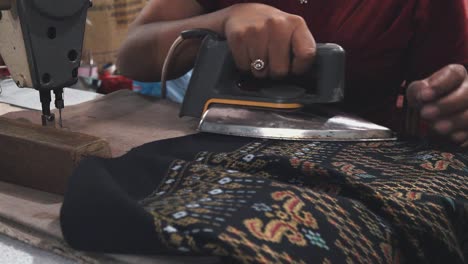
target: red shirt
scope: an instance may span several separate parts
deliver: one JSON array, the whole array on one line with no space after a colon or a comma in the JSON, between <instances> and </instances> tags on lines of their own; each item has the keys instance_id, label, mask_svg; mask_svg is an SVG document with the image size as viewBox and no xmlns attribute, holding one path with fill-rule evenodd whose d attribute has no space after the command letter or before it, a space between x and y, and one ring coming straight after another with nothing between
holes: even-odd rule
<instances>
[{"instance_id":1,"label":"red shirt","mask_svg":"<svg viewBox=\"0 0 468 264\"><path fill-rule=\"evenodd\" d=\"M308 4L301 4L299 0L262 0L258 1L238 0L198 0L207 11L213 11L237 3L257 2L268 4L289 13L300 15L304 18L317 42L332 42L343 46L347 53L347 92L345 97L346 105L371 119L376 112L386 112L393 107L395 98L403 81L420 79L427 77L444 66L453 63L468 65L468 0L308 0Z\"/></svg>"}]
</instances>

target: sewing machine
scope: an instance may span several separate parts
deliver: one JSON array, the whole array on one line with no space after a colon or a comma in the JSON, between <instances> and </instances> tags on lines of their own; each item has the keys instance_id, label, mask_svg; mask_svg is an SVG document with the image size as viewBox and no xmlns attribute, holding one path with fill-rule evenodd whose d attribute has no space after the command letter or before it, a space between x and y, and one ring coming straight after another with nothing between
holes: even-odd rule
<instances>
[{"instance_id":1,"label":"sewing machine","mask_svg":"<svg viewBox=\"0 0 468 264\"><path fill-rule=\"evenodd\" d=\"M63 88L77 82L88 7L93 3L89 0L0 0L0 53L18 87L26 87L38 90L42 108L42 124L46 126L55 124L55 118L50 109L50 104L52 100L51 91L55 96L54 103L60 114L59 124L62 125L61 112L64 107Z\"/></svg>"}]
</instances>

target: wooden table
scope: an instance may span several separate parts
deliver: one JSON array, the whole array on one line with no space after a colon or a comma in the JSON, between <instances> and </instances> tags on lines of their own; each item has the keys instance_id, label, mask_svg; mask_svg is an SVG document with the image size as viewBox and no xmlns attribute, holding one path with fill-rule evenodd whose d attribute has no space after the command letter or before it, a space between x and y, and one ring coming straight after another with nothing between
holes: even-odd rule
<instances>
[{"instance_id":1,"label":"wooden table","mask_svg":"<svg viewBox=\"0 0 468 264\"><path fill-rule=\"evenodd\" d=\"M121 91L96 100L67 108L64 112L64 123L66 128L72 131L90 134L103 138L109 142L114 156L122 155L130 149L151 141L187 135L195 133L197 120L177 117L179 105L173 103L140 96L128 91ZM194 263L218 263L220 259L208 257L204 258L159 256L139 256L104 254L96 254L76 251L72 249L64 242L60 227L59 214L62 200L61 196L31 189L7 183L0 181L0 233L4 234L45 250L85 263ZM0 104L0 113L9 118L28 120L34 123L40 123L39 113L32 111L22 111L18 108Z\"/></svg>"}]
</instances>

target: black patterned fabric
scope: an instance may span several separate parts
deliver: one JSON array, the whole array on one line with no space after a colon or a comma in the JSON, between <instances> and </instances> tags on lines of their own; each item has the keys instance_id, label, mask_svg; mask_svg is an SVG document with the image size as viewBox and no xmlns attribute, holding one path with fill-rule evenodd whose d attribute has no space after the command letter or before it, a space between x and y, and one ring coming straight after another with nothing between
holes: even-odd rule
<instances>
[{"instance_id":1,"label":"black patterned fabric","mask_svg":"<svg viewBox=\"0 0 468 264\"><path fill-rule=\"evenodd\" d=\"M465 263L468 258L468 155L462 150L430 145L423 142L372 142L360 143L338 142L295 142L263 140L199 134L192 136L151 143L133 150L122 158L108 159L90 158L80 164L71 178L62 210L61 222L65 239L77 249L122 253L148 253L186 255L209 255L225 257L240 263Z\"/></svg>"}]
</instances>

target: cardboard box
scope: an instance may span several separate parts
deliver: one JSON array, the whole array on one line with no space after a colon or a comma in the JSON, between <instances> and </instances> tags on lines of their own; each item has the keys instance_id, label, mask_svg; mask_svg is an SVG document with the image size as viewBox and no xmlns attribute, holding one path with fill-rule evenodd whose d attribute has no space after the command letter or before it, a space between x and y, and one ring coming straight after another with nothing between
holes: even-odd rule
<instances>
[{"instance_id":1,"label":"cardboard box","mask_svg":"<svg viewBox=\"0 0 468 264\"><path fill-rule=\"evenodd\" d=\"M94 62L99 68L106 63L115 63L116 61L118 50L123 41L125 40L129 26L137 16L147 2L147 0L93 0L93 6L88 11L88 18L85 35L82 58L84 65L87 65L91 56Z\"/></svg>"}]
</instances>

